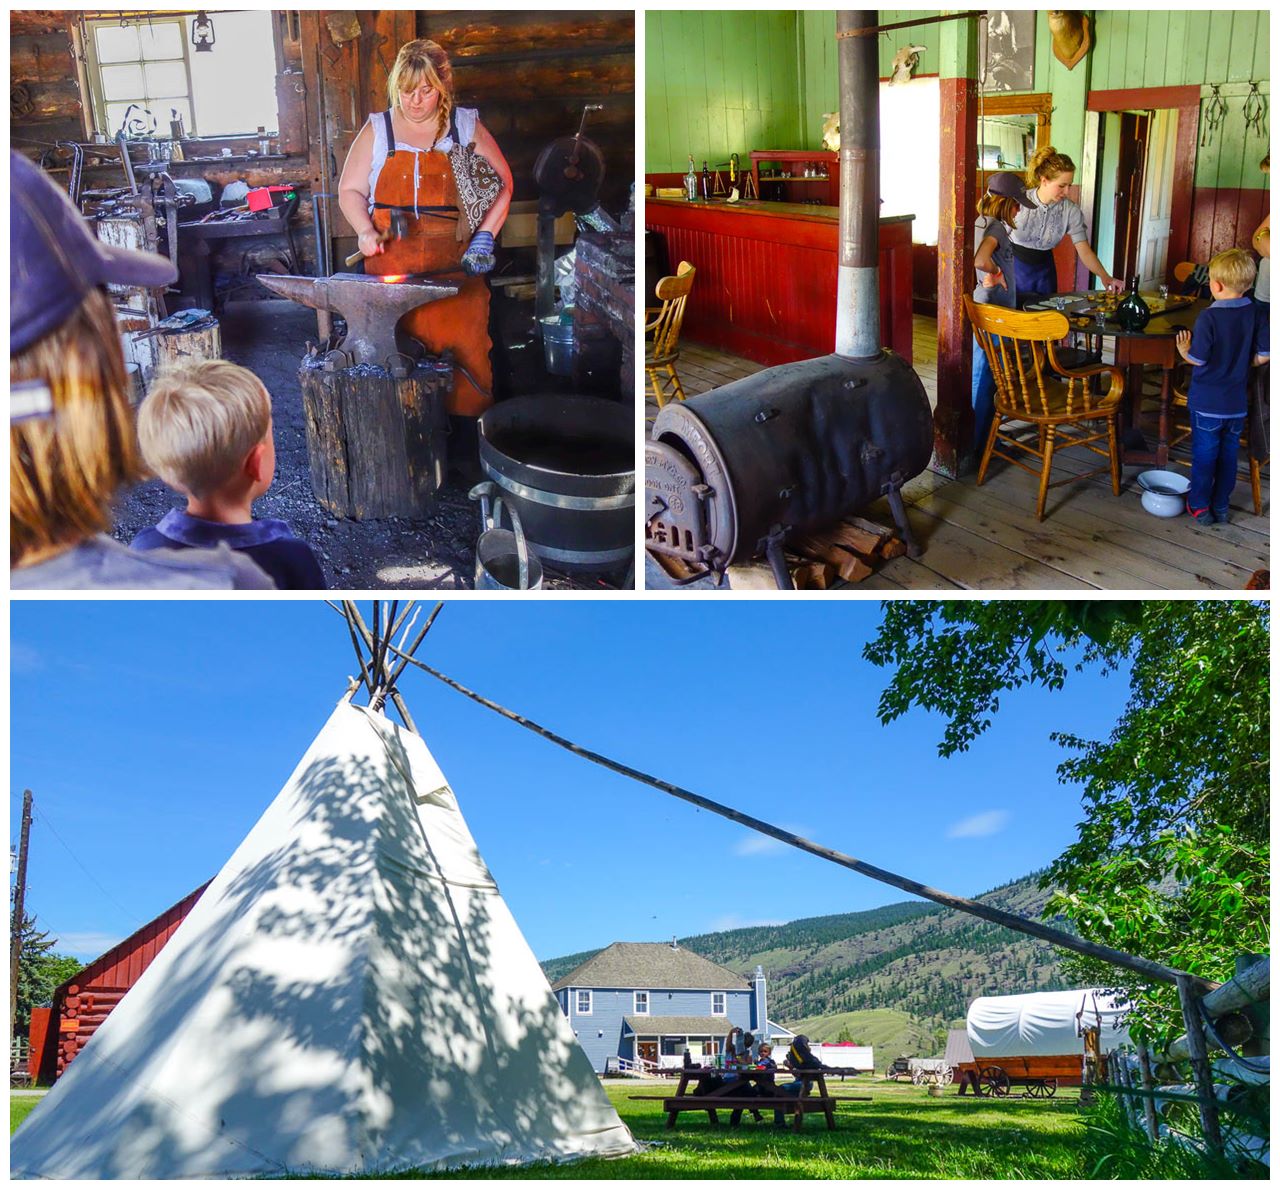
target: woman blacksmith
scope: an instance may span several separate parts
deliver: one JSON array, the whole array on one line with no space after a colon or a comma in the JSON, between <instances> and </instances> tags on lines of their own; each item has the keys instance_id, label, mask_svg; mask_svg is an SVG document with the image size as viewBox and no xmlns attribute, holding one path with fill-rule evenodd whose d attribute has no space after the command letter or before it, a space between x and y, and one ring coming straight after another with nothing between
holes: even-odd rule
<instances>
[{"instance_id":1,"label":"woman blacksmith","mask_svg":"<svg viewBox=\"0 0 1280 1190\"><path fill-rule=\"evenodd\" d=\"M455 362L455 381L448 408L451 414L477 416L492 404L488 285L483 275L493 267L494 238L504 223L512 195L511 171L495 140L479 121L476 110L455 107L451 65L445 51L433 41L417 39L401 47L388 79L389 110L371 115L351 146L339 185L339 207L357 233L366 272L379 275L460 273L457 296L427 304L405 316L403 328L435 355L451 349ZM465 200L472 191L468 178L457 179L455 168L467 146L474 146L479 174L502 187L485 211ZM389 238L392 211L401 212L407 229L401 238Z\"/></svg>"}]
</instances>

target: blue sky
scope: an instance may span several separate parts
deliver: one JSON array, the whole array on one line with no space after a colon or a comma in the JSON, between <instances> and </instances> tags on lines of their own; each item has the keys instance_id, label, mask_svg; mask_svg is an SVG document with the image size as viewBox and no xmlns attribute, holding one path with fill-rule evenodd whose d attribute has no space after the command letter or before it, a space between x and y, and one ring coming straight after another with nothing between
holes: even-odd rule
<instances>
[{"instance_id":1,"label":"blue sky","mask_svg":"<svg viewBox=\"0 0 1280 1190\"><path fill-rule=\"evenodd\" d=\"M1103 738L1125 703L1127 675L1074 674L1062 692L1023 691L1008 695L992 727L966 755L939 759L940 720L919 710L883 729L873 714L888 674L860 658L880 619L879 605L860 601L454 601L447 604L419 655L470 687L595 750L870 862L956 893L973 895L1046 864L1072 840L1080 812L1078 792L1058 784L1052 729ZM216 873L280 788L341 695L355 662L343 623L316 601L13 601L11 608L11 725L10 842L16 841L22 789L36 794L27 906L60 941L59 950L87 960L127 935ZM640 941L868 908L905 899L904 895L578 759L456 694L419 670L400 683L420 730L457 792L478 844L537 956L544 959L624 940Z\"/></svg>"}]
</instances>

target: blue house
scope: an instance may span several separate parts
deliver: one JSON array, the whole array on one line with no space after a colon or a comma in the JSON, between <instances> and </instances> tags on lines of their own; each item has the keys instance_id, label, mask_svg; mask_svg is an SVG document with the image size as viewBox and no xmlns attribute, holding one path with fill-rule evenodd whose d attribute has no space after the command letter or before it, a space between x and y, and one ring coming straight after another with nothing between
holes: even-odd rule
<instances>
[{"instance_id":1,"label":"blue house","mask_svg":"<svg viewBox=\"0 0 1280 1190\"><path fill-rule=\"evenodd\" d=\"M766 978L760 965L749 979L676 944L672 943L613 943L554 984L553 989L581 1045L598 1074L614 1066L619 1058L661 1066L680 1066L686 1047L695 1062L719 1052L731 1027L738 1026L762 1040L765 1035L776 1044L791 1039L792 1033L768 1020Z\"/></svg>"}]
</instances>

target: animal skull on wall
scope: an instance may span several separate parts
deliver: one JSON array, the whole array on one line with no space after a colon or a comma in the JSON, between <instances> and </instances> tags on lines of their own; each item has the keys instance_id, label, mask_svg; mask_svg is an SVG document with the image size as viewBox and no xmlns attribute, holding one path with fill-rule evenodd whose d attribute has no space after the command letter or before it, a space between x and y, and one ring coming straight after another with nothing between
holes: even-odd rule
<instances>
[{"instance_id":1,"label":"animal skull on wall","mask_svg":"<svg viewBox=\"0 0 1280 1190\"><path fill-rule=\"evenodd\" d=\"M890 77L888 81L889 85L902 84L910 81L914 70L918 64L920 53L925 51L928 47L909 44L899 48L892 61Z\"/></svg>"},{"instance_id":2,"label":"animal skull on wall","mask_svg":"<svg viewBox=\"0 0 1280 1190\"><path fill-rule=\"evenodd\" d=\"M832 113L824 113L823 117L822 138L822 146L824 150L838 152L840 148L840 115L837 111Z\"/></svg>"}]
</instances>

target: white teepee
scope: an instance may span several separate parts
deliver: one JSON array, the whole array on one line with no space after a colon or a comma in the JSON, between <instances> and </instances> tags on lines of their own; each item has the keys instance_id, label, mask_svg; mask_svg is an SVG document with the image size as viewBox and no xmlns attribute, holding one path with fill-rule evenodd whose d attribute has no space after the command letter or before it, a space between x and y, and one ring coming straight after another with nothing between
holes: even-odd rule
<instances>
[{"instance_id":1,"label":"white teepee","mask_svg":"<svg viewBox=\"0 0 1280 1190\"><path fill-rule=\"evenodd\" d=\"M628 1154L637 1147L605 1095L476 847L450 788L421 738L364 707L341 703L283 788L159 955L11 1141L11 1175L83 1179L219 1177L323 1171L352 1173Z\"/></svg>"}]
</instances>

